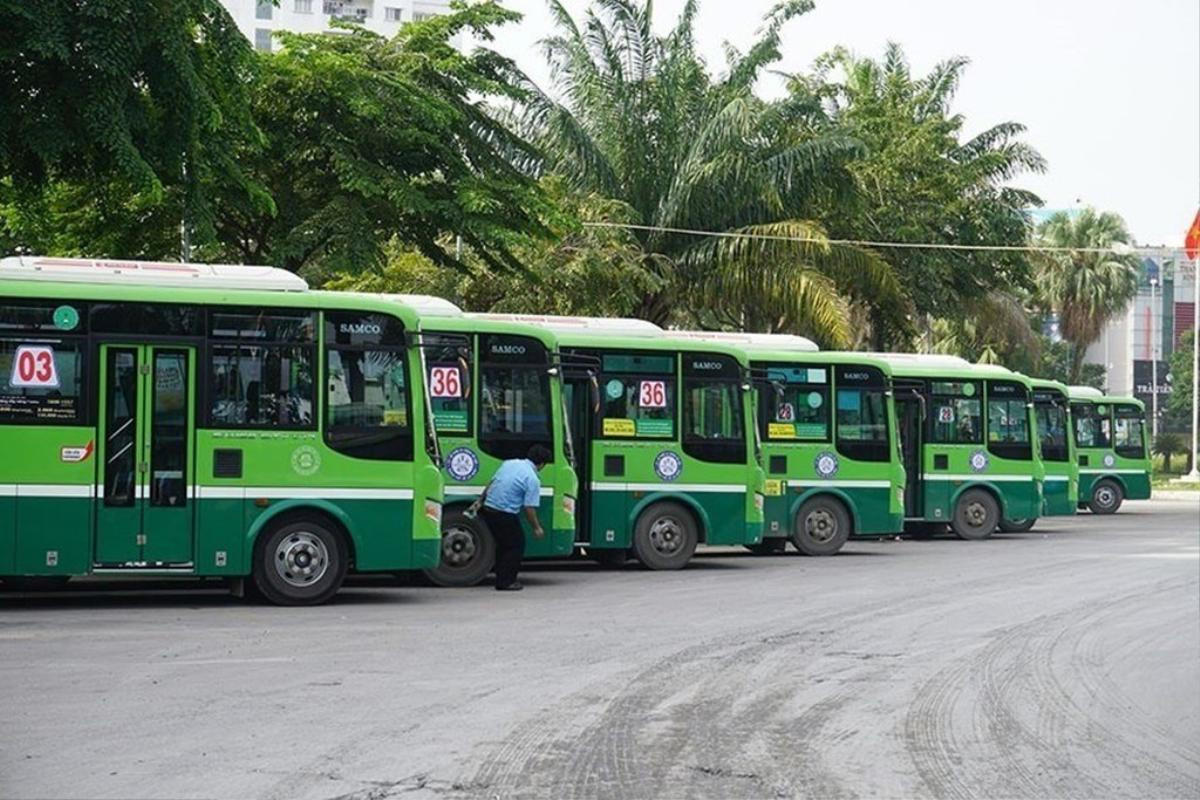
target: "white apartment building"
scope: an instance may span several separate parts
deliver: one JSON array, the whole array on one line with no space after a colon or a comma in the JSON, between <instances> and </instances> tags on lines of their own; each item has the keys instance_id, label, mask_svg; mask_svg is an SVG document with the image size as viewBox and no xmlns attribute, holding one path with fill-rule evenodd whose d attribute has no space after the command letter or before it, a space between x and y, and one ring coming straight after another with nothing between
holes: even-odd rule
<instances>
[{"instance_id":1,"label":"white apartment building","mask_svg":"<svg viewBox=\"0 0 1200 800\"><path fill-rule=\"evenodd\" d=\"M221 0L222 4L234 19L240 29L257 49L264 50L279 46L272 38L274 31L283 30L300 33L312 33L332 30L334 20L355 22L372 31L390 37L397 32L401 24L446 12L449 7L449 0L278 0L278 5L266 0Z\"/></svg>"}]
</instances>

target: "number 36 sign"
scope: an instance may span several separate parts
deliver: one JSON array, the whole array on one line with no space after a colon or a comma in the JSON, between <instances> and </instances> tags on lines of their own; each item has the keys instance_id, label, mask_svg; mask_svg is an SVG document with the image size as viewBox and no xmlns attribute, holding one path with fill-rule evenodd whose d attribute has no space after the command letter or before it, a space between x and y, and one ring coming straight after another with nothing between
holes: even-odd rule
<instances>
[{"instance_id":1,"label":"number 36 sign","mask_svg":"<svg viewBox=\"0 0 1200 800\"><path fill-rule=\"evenodd\" d=\"M59 388L60 384L55 362L53 349L46 346L22 345L17 348L14 354L12 370L9 382L12 387Z\"/></svg>"}]
</instances>

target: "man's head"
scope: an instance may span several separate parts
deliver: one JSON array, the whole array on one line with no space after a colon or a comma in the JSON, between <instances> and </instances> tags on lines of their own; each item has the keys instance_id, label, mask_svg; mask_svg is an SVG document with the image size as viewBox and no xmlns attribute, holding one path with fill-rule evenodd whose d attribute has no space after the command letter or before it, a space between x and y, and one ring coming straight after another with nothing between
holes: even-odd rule
<instances>
[{"instance_id":1,"label":"man's head","mask_svg":"<svg viewBox=\"0 0 1200 800\"><path fill-rule=\"evenodd\" d=\"M536 469L540 470L544 465L550 461L552 455L549 449L542 445L538 444L532 446L529 451L527 457L534 465Z\"/></svg>"}]
</instances>

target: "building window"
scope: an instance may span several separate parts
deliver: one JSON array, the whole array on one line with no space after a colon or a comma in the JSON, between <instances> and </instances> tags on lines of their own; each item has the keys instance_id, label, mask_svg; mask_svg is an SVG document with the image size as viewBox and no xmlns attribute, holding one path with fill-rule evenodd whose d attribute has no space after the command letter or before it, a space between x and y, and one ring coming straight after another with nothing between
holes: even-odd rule
<instances>
[{"instance_id":1,"label":"building window","mask_svg":"<svg viewBox=\"0 0 1200 800\"><path fill-rule=\"evenodd\" d=\"M430 19L439 15L433 12L417 11L413 11L413 21L417 22Z\"/></svg>"},{"instance_id":2,"label":"building window","mask_svg":"<svg viewBox=\"0 0 1200 800\"><path fill-rule=\"evenodd\" d=\"M402 21L402 9L394 7L385 7L384 12L384 17L386 22L398 22Z\"/></svg>"},{"instance_id":3,"label":"building window","mask_svg":"<svg viewBox=\"0 0 1200 800\"><path fill-rule=\"evenodd\" d=\"M272 51L272 30L259 28L255 30L255 49L262 51Z\"/></svg>"},{"instance_id":4,"label":"building window","mask_svg":"<svg viewBox=\"0 0 1200 800\"><path fill-rule=\"evenodd\" d=\"M268 20L272 19L274 7L271 0L257 0L256 9L256 18L262 20Z\"/></svg>"},{"instance_id":5,"label":"building window","mask_svg":"<svg viewBox=\"0 0 1200 800\"><path fill-rule=\"evenodd\" d=\"M312 12L312 0L294 0L294 13L311 14Z\"/></svg>"}]
</instances>

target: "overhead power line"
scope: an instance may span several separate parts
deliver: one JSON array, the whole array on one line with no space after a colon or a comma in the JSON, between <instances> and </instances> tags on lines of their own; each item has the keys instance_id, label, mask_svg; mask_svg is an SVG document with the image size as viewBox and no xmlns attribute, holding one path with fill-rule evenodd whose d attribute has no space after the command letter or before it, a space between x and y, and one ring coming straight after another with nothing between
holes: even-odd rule
<instances>
[{"instance_id":1,"label":"overhead power line","mask_svg":"<svg viewBox=\"0 0 1200 800\"><path fill-rule=\"evenodd\" d=\"M1083 248L1028 245L986 245L942 243L889 242L864 240L805 237L731 231L708 231L682 228L611 222L583 222L584 227L620 229L676 234L700 237L846 245L879 248L967 251L1026 252L1059 252L1131 255L1137 253L1150 253L1183 252L1183 248L1175 248L1127 245L1123 243L1107 248Z\"/></svg>"}]
</instances>

